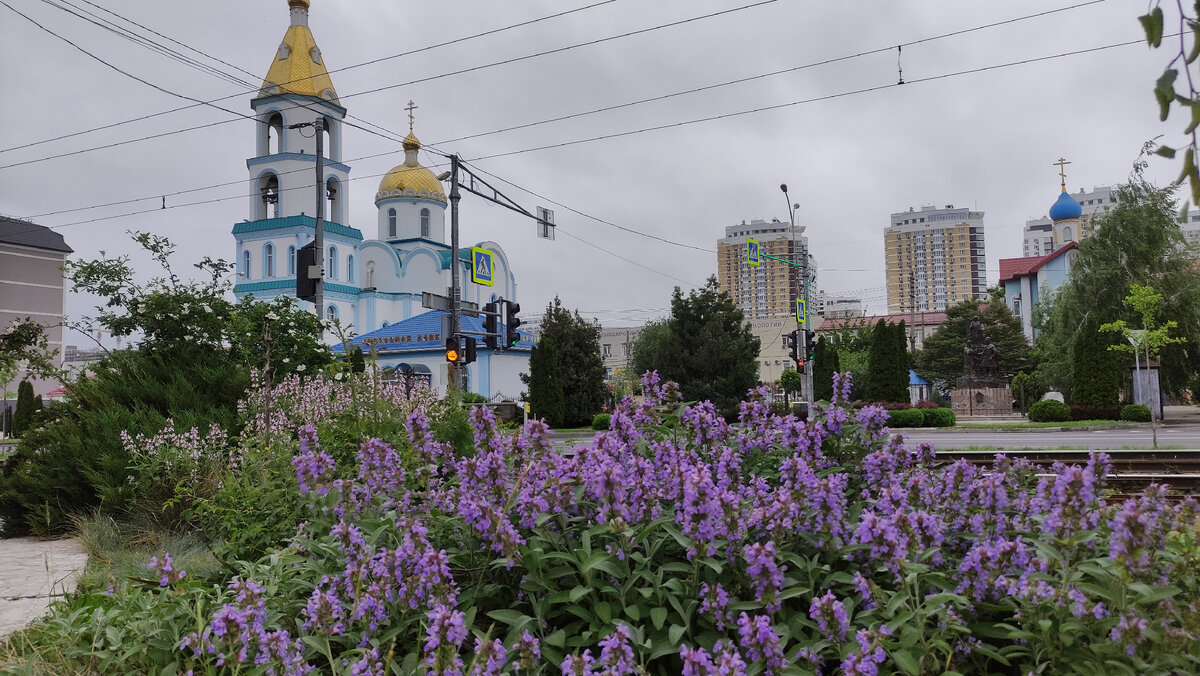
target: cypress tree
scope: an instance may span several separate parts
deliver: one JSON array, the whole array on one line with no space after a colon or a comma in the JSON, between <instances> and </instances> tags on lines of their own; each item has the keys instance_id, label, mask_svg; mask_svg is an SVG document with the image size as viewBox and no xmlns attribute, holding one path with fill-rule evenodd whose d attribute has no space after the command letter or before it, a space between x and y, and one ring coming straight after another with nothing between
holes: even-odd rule
<instances>
[{"instance_id":1,"label":"cypress tree","mask_svg":"<svg viewBox=\"0 0 1200 676\"><path fill-rule=\"evenodd\" d=\"M565 412L563 386L557 354L553 341L547 340L544 335L539 343L531 352L529 382L529 400L533 416L544 419L550 427L560 427L563 423Z\"/></svg>"},{"instance_id":2,"label":"cypress tree","mask_svg":"<svg viewBox=\"0 0 1200 676\"><path fill-rule=\"evenodd\" d=\"M813 361L813 379L814 395L817 400L832 400L832 374L839 370L838 359L838 351L829 342L825 335L818 336Z\"/></svg>"},{"instance_id":3,"label":"cypress tree","mask_svg":"<svg viewBox=\"0 0 1200 676\"><path fill-rule=\"evenodd\" d=\"M21 437L30 425L34 409L34 396L32 384L27 380L22 380L18 387L17 405L13 418L13 436Z\"/></svg>"},{"instance_id":4,"label":"cypress tree","mask_svg":"<svg viewBox=\"0 0 1200 676\"><path fill-rule=\"evenodd\" d=\"M1072 386L1071 391L1073 403L1084 406L1116 406L1119 402L1119 390L1122 377L1121 365L1125 360L1119 353L1108 350L1108 346L1121 339L1111 334L1101 334L1098 329L1101 322L1092 314L1075 335L1072 353Z\"/></svg>"}]
</instances>

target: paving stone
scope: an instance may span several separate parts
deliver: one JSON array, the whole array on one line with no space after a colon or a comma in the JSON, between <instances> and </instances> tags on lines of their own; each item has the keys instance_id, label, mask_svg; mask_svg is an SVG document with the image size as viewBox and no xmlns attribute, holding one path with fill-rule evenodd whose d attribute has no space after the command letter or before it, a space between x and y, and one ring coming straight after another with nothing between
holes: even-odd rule
<instances>
[{"instance_id":1,"label":"paving stone","mask_svg":"<svg viewBox=\"0 0 1200 676\"><path fill-rule=\"evenodd\" d=\"M74 590L77 578L87 564L87 554L76 538L49 540L35 538L0 539L0 638L23 628L47 613L50 602Z\"/></svg>"}]
</instances>

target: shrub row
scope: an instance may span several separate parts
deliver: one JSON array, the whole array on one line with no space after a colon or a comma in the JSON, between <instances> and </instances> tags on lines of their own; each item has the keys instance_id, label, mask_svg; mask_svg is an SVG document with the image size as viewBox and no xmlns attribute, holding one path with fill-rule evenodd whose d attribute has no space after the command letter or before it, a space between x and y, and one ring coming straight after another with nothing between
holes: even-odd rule
<instances>
[{"instance_id":1,"label":"shrub row","mask_svg":"<svg viewBox=\"0 0 1200 676\"><path fill-rule=\"evenodd\" d=\"M1089 406L1070 404L1071 420L1120 420L1122 413L1122 407L1118 405L1106 406Z\"/></svg>"},{"instance_id":2,"label":"shrub row","mask_svg":"<svg viewBox=\"0 0 1200 676\"><path fill-rule=\"evenodd\" d=\"M1146 406L1138 404L1125 405L1121 410L1120 420L1143 422L1151 422L1151 410Z\"/></svg>"},{"instance_id":3,"label":"shrub row","mask_svg":"<svg viewBox=\"0 0 1200 676\"><path fill-rule=\"evenodd\" d=\"M1063 422L1071 419L1071 408L1064 403L1054 400L1044 400L1035 403L1030 407L1027 416L1033 422Z\"/></svg>"},{"instance_id":4,"label":"shrub row","mask_svg":"<svg viewBox=\"0 0 1200 676\"><path fill-rule=\"evenodd\" d=\"M888 426L893 428L914 427L953 427L956 423L956 417L951 408L911 408L907 409L890 410L889 414Z\"/></svg>"}]
</instances>

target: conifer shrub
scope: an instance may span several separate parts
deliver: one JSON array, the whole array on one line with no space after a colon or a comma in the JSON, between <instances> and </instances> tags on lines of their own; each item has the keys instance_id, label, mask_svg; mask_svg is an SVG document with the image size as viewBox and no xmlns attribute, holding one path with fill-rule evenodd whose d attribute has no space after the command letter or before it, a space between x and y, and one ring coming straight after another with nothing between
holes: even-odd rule
<instances>
[{"instance_id":1,"label":"conifer shrub","mask_svg":"<svg viewBox=\"0 0 1200 676\"><path fill-rule=\"evenodd\" d=\"M1071 419L1071 410L1069 406L1062 402L1054 400L1044 400L1034 404L1029 408L1028 417L1032 422L1063 422Z\"/></svg>"},{"instance_id":2,"label":"conifer shrub","mask_svg":"<svg viewBox=\"0 0 1200 676\"><path fill-rule=\"evenodd\" d=\"M34 410L34 400L32 384L27 380L22 380L18 387L16 408L13 417L13 437L21 437L30 426Z\"/></svg>"},{"instance_id":3,"label":"conifer shrub","mask_svg":"<svg viewBox=\"0 0 1200 676\"><path fill-rule=\"evenodd\" d=\"M1139 404L1133 404L1122 407L1120 419L1125 421L1146 422L1151 422L1151 411L1147 406Z\"/></svg>"}]
</instances>

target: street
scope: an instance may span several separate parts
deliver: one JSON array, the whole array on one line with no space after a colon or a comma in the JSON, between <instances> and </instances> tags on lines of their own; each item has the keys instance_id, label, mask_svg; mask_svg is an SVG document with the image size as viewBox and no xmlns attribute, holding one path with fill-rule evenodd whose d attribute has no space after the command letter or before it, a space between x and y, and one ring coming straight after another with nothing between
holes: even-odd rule
<instances>
[{"instance_id":1,"label":"street","mask_svg":"<svg viewBox=\"0 0 1200 676\"><path fill-rule=\"evenodd\" d=\"M930 442L938 449L978 447L1017 448L1043 448L1050 449L1067 446L1098 450L1106 450L1126 448L1152 448L1151 431L1147 426L1127 429L1110 429L1086 431L1047 429L1022 429L1009 431L989 429L974 430L954 429L914 429L899 430L912 442ZM1158 431L1158 443L1160 447L1169 446L1192 449L1200 447L1200 426L1188 426L1161 427Z\"/></svg>"}]
</instances>

